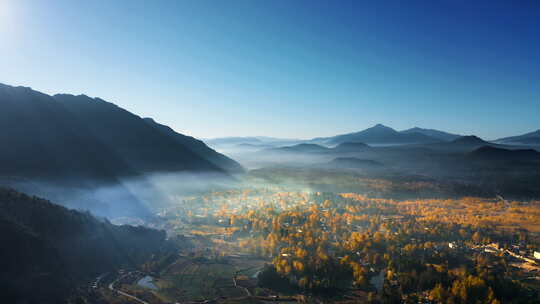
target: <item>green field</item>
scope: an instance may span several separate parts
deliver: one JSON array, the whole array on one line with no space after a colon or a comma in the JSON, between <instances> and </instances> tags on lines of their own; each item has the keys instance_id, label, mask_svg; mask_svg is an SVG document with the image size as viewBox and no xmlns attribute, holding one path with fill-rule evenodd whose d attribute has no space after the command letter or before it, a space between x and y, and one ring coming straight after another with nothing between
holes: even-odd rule
<instances>
[{"instance_id":1,"label":"green field","mask_svg":"<svg viewBox=\"0 0 540 304\"><path fill-rule=\"evenodd\" d=\"M189 259L180 261L165 273L157 283L160 288L159 293L168 298L172 298L178 300L201 300L214 299L220 297L239 297L247 295L245 290L239 287L234 287L233 277L238 269L233 264L216 262L199 259Z\"/></svg>"}]
</instances>

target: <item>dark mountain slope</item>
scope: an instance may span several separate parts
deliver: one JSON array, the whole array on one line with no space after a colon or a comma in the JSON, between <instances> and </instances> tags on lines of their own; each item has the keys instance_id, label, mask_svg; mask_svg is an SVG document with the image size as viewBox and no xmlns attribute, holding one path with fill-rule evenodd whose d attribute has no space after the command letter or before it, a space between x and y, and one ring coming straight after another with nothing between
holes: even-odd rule
<instances>
[{"instance_id":1,"label":"dark mountain slope","mask_svg":"<svg viewBox=\"0 0 540 304\"><path fill-rule=\"evenodd\" d=\"M525 149L511 150L493 147L491 146L484 146L475 150L469 154L469 156L476 159L487 160L514 160L529 161L540 160L540 152L532 149Z\"/></svg>"},{"instance_id":2,"label":"dark mountain slope","mask_svg":"<svg viewBox=\"0 0 540 304\"><path fill-rule=\"evenodd\" d=\"M152 127L175 139L179 143L207 160L220 168L232 173L240 173L244 171L240 164L224 155L210 148L202 141L176 132L171 128L165 125L160 124L149 118L144 118L144 121Z\"/></svg>"},{"instance_id":3,"label":"dark mountain slope","mask_svg":"<svg viewBox=\"0 0 540 304\"><path fill-rule=\"evenodd\" d=\"M223 170L178 142L174 138L151 126L141 118L113 104L97 98L93 99L84 95L73 95L61 94L53 97L67 109L82 123L88 128L93 136L112 150L134 168L141 172L166 171L203 171L218 172Z\"/></svg>"},{"instance_id":4,"label":"dark mountain slope","mask_svg":"<svg viewBox=\"0 0 540 304\"><path fill-rule=\"evenodd\" d=\"M415 132L409 133L401 133L389 127L379 124L359 132L352 133L334 136L335 137L313 139L316 142L321 142L332 145L348 142L361 142L371 144L393 144L416 143L422 143L437 142L439 140L423 134Z\"/></svg>"},{"instance_id":5,"label":"dark mountain slope","mask_svg":"<svg viewBox=\"0 0 540 304\"><path fill-rule=\"evenodd\" d=\"M89 214L67 209L38 198L25 195L12 190L0 188L0 236L3 248L0 252L0 283L3 289L0 298L1 303L61 303L76 285L85 282L90 278L119 267L132 266L142 262L158 251L172 249L166 239L165 232L141 227L123 226L115 226L107 222L101 222Z\"/></svg>"},{"instance_id":6,"label":"dark mountain slope","mask_svg":"<svg viewBox=\"0 0 540 304\"><path fill-rule=\"evenodd\" d=\"M462 136L452 141L451 143L455 145L482 145L489 144L489 143L476 136L472 135L468 135L470 136Z\"/></svg>"},{"instance_id":7,"label":"dark mountain slope","mask_svg":"<svg viewBox=\"0 0 540 304\"><path fill-rule=\"evenodd\" d=\"M449 141L454 140L460 137L461 135L454 134L446 132L433 129L427 129L415 127L413 128L401 131L401 133L405 134L418 133L423 134L430 137L445 141Z\"/></svg>"},{"instance_id":8,"label":"dark mountain slope","mask_svg":"<svg viewBox=\"0 0 540 304\"><path fill-rule=\"evenodd\" d=\"M9 176L44 177L50 178L70 176L99 178L105 180L113 180L116 175L132 175L136 172L131 168L109 148L99 141L63 106L50 96L22 87L12 87L0 84L0 141L2 145L0 152L0 175Z\"/></svg>"},{"instance_id":9,"label":"dark mountain slope","mask_svg":"<svg viewBox=\"0 0 540 304\"><path fill-rule=\"evenodd\" d=\"M456 153L460 154L464 153L468 153L478 148L485 146L489 146L501 148L505 146L495 144L495 143L488 142L474 135L469 135L467 136L461 136L454 140L450 141L446 141L435 143L431 143L418 145L414 145L413 147L420 148L427 148L432 152L436 151L444 154L451 153Z\"/></svg>"},{"instance_id":10,"label":"dark mountain slope","mask_svg":"<svg viewBox=\"0 0 540 304\"><path fill-rule=\"evenodd\" d=\"M234 169L234 163L191 141L186 137L180 140L180 134L172 136L149 124L136 115L98 98L93 99L86 96L60 95L51 96L23 87L13 87L0 84L0 137L3 147L0 151L0 176L12 176L52 178L82 177L113 181L118 177L137 175L145 172L168 171L224 172L224 170L205 158L207 157ZM202 151L205 155L198 155Z\"/></svg>"}]
</instances>

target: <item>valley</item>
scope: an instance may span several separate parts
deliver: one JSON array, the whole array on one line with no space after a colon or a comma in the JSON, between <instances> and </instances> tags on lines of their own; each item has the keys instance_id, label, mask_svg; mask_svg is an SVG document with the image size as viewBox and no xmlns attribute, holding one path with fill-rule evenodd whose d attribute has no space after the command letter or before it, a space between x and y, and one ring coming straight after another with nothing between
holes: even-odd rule
<instances>
[{"instance_id":1,"label":"valley","mask_svg":"<svg viewBox=\"0 0 540 304\"><path fill-rule=\"evenodd\" d=\"M57 0L0 0L0 304L540 304L540 1L481 1L235 0L231 1Z\"/></svg>"},{"instance_id":2,"label":"valley","mask_svg":"<svg viewBox=\"0 0 540 304\"><path fill-rule=\"evenodd\" d=\"M504 302L518 292L525 303L538 299L540 289L540 265L534 254L540 244L540 200L510 201L501 198L463 197L459 198L403 199L381 198L359 193L323 192L303 186L266 183L261 185L258 175L248 175L242 182L243 187L211 191L184 198L158 212L162 222L160 228L182 248L179 254L141 265L139 274L116 282L118 290L139 297L148 303L263 303L271 301L310 303L330 302L335 303L386 303L399 302L410 303L452 300L464 304L470 298ZM110 303L122 303L122 295L109 292L104 284L97 289ZM364 189L371 187L375 196L378 185L386 185L382 180L358 181ZM152 276L154 288L141 287L137 282L146 275ZM318 176L335 185L342 185L335 172L323 177L319 171ZM414 188L430 188L430 184L417 184Z\"/></svg>"}]
</instances>

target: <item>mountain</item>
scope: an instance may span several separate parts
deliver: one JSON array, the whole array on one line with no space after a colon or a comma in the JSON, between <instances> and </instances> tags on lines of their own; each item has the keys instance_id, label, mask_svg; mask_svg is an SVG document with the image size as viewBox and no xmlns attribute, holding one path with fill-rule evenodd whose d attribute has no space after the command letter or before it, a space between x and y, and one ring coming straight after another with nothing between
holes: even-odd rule
<instances>
[{"instance_id":1,"label":"mountain","mask_svg":"<svg viewBox=\"0 0 540 304\"><path fill-rule=\"evenodd\" d=\"M469 153L469 156L473 158L485 160L514 160L529 161L540 160L540 152L532 149L521 149L513 150L498 148L490 146L483 146Z\"/></svg>"},{"instance_id":2,"label":"mountain","mask_svg":"<svg viewBox=\"0 0 540 304\"><path fill-rule=\"evenodd\" d=\"M51 96L23 87L13 87L0 84L0 141L2 145L0 152L0 176L19 176L43 178L78 177L89 177L104 180L114 181L116 175L133 175L137 172L132 168L110 148L95 138L86 127L65 107Z\"/></svg>"},{"instance_id":3,"label":"mountain","mask_svg":"<svg viewBox=\"0 0 540 304\"><path fill-rule=\"evenodd\" d=\"M525 138L521 139L518 141L515 142L518 143L530 145L540 145L540 137L528 137L530 138Z\"/></svg>"},{"instance_id":4,"label":"mountain","mask_svg":"<svg viewBox=\"0 0 540 304\"><path fill-rule=\"evenodd\" d=\"M452 141L451 140L451 144L456 145L470 146L483 145L489 145L490 143L485 141L482 139L478 137L473 135L468 135L470 136L462 136Z\"/></svg>"},{"instance_id":5,"label":"mountain","mask_svg":"<svg viewBox=\"0 0 540 304\"><path fill-rule=\"evenodd\" d=\"M165 125L160 124L156 122L151 118L143 118L146 123L174 139L182 145L188 148L193 152L201 156L218 167L232 173L240 173L245 172L240 164L226 156L210 148L202 141L176 132L171 128Z\"/></svg>"},{"instance_id":6,"label":"mountain","mask_svg":"<svg viewBox=\"0 0 540 304\"><path fill-rule=\"evenodd\" d=\"M460 137L462 135L453 134L433 129L427 129L415 127L410 129L400 131L400 133L407 134L418 133L423 134L430 137L445 141L451 141L456 139Z\"/></svg>"},{"instance_id":7,"label":"mountain","mask_svg":"<svg viewBox=\"0 0 540 304\"><path fill-rule=\"evenodd\" d=\"M83 95L58 94L53 97L57 101L76 117L90 131L91 135L111 149L117 155L123 159L130 166L141 173L153 172L200 171L214 172L225 171L196 153L186 146L179 142L177 138L165 133L161 130L150 125L141 118L113 104L98 98L93 98Z\"/></svg>"},{"instance_id":8,"label":"mountain","mask_svg":"<svg viewBox=\"0 0 540 304\"><path fill-rule=\"evenodd\" d=\"M345 142L338 145L332 149L333 151L338 152L355 152L362 151L370 147L369 146L369 145L359 142Z\"/></svg>"},{"instance_id":9,"label":"mountain","mask_svg":"<svg viewBox=\"0 0 540 304\"><path fill-rule=\"evenodd\" d=\"M10 189L0 188L0 236L3 247L0 253L0 283L2 287L0 302L5 303L62 303L77 285L86 282L100 274L122 267L133 267L145 261L152 255L159 252L171 252L175 249L166 239L166 232L142 227L116 226L106 221L101 221L89 214L68 209L45 200L23 194Z\"/></svg>"},{"instance_id":10,"label":"mountain","mask_svg":"<svg viewBox=\"0 0 540 304\"><path fill-rule=\"evenodd\" d=\"M499 147L499 145L485 141L482 139L474 135L469 135L465 136L461 136L454 140L447 142L443 142L424 145L427 147L431 148L435 150L439 150L452 153L468 153L480 147L484 146L488 146Z\"/></svg>"},{"instance_id":11,"label":"mountain","mask_svg":"<svg viewBox=\"0 0 540 304\"><path fill-rule=\"evenodd\" d=\"M407 133L401 133L391 128L378 123L377 125L359 132L345 134L327 138L316 138L312 140L315 142L319 142L330 145L335 145L346 142L359 142L371 144L396 144L419 143L427 143L440 141L437 139L417 132Z\"/></svg>"},{"instance_id":12,"label":"mountain","mask_svg":"<svg viewBox=\"0 0 540 304\"><path fill-rule=\"evenodd\" d=\"M527 133L522 135L503 138L497 139L496 142L509 143L514 143L535 144L540 144L540 129L533 132Z\"/></svg>"},{"instance_id":13,"label":"mountain","mask_svg":"<svg viewBox=\"0 0 540 304\"><path fill-rule=\"evenodd\" d=\"M0 151L0 176L16 176L50 178L83 177L114 181L118 176L132 176L147 172L179 171L224 173L228 169L238 170L240 165L207 147L201 142L170 130L165 126L151 123L113 104L98 98L91 98L87 96L62 94L51 96L23 87L14 87L0 84L0 99L2 111L0 113L0 139L4 147Z\"/></svg>"},{"instance_id":14,"label":"mountain","mask_svg":"<svg viewBox=\"0 0 540 304\"><path fill-rule=\"evenodd\" d=\"M315 144L302 143L297 145L283 147L267 149L266 151L280 152L297 153L318 153L330 151L330 149L326 147L325 147Z\"/></svg>"}]
</instances>

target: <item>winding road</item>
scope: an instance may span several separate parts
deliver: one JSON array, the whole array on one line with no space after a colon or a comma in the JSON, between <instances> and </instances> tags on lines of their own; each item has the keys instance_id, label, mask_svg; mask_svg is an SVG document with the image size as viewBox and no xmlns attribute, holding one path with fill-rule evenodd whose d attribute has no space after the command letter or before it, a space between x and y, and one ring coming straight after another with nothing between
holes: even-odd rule
<instances>
[{"instance_id":1,"label":"winding road","mask_svg":"<svg viewBox=\"0 0 540 304\"><path fill-rule=\"evenodd\" d=\"M114 281L108 285L108 287L111 291L115 292L143 304L151 304L137 297L124 292L120 290L114 288L114 284L118 281L131 273L129 273L127 274L122 276L118 278Z\"/></svg>"}]
</instances>

